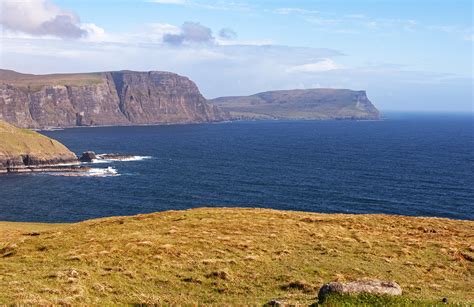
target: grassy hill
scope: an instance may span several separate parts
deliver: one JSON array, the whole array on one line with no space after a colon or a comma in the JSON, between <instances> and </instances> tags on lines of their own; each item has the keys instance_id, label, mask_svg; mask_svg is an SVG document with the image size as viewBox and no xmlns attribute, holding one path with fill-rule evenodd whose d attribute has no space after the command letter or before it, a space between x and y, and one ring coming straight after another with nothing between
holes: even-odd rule
<instances>
[{"instance_id":1,"label":"grassy hill","mask_svg":"<svg viewBox=\"0 0 474 307\"><path fill-rule=\"evenodd\" d=\"M257 209L219 209L203 208L183 211L174 211L126 217L114 217L69 224L0 223L0 303L55 304L65 303L98 304L136 303L179 304L262 304L274 299L289 303L306 304L316 303L317 290L325 282L336 280L340 281L367 278L377 278L397 281L404 289L403 302L439 302L446 297L451 302L474 303L474 222L434 218L422 218L380 215L332 215Z\"/></svg>"},{"instance_id":2,"label":"grassy hill","mask_svg":"<svg viewBox=\"0 0 474 307\"><path fill-rule=\"evenodd\" d=\"M63 145L57 141L30 130L17 128L5 122L0 120L0 168L5 161L10 160L20 160L25 156L29 156L37 160L43 161L64 160L72 160L76 159L75 154L70 151Z\"/></svg>"},{"instance_id":3,"label":"grassy hill","mask_svg":"<svg viewBox=\"0 0 474 307\"><path fill-rule=\"evenodd\" d=\"M356 91L344 89L329 89L319 88L317 89L306 89L284 90L264 92L248 96L241 96L221 97L210 100L211 103L230 113L231 116L236 119L250 119L254 120L263 119L278 119L291 120L314 119L380 119L380 113L368 98L365 91Z\"/></svg>"}]
</instances>

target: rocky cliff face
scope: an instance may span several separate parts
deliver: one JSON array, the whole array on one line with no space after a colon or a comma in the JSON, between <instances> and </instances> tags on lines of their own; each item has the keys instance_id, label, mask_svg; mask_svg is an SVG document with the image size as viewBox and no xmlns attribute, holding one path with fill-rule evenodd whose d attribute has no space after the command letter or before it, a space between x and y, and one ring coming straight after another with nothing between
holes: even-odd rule
<instances>
[{"instance_id":1,"label":"rocky cliff face","mask_svg":"<svg viewBox=\"0 0 474 307\"><path fill-rule=\"evenodd\" d=\"M122 71L87 74L41 75L24 75L10 71L0 70L0 118L17 126L33 128L103 125L155 124L168 123L192 123L221 121L227 119L226 113L221 111L218 107L209 105L195 84L188 78L167 72L144 72Z\"/></svg>"},{"instance_id":2,"label":"rocky cliff face","mask_svg":"<svg viewBox=\"0 0 474 307\"><path fill-rule=\"evenodd\" d=\"M49 165L54 165L62 163L78 162L76 155L70 151L63 145L55 140L49 138L36 132L25 129L19 129L0 120L0 173L20 171L30 167L39 167Z\"/></svg>"},{"instance_id":3,"label":"rocky cliff face","mask_svg":"<svg viewBox=\"0 0 474 307\"><path fill-rule=\"evenodd\" d=\"M306 90L288 90L264 92L249 96L221 97L209 101L211 103L230 113L232 119L237 119L380 119L380 113L370 101L367 96L365 91L357 91L342 89L308 89Z\"/></svg>"}]
</instances>

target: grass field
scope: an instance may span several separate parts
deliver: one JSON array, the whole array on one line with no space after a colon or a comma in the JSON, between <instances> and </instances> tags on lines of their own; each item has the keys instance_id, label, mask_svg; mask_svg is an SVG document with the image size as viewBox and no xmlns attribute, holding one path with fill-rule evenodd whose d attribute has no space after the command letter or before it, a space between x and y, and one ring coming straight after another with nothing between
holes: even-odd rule
<instances>
[{"instance_id":1,"label":"grass field","mask_svg":"<svg viewBox=\"0 0 474 307\"><path fill-rule=\"evenodd\" d=\"M69 224L0 223L0 303L44 304L76 303L89 304L146 303L169 304L263 304L273 299L288 303L309 305L317 302L317 291L322 284L333 280L345 281L367 278L394 280L400 284L405 294L393 303L420 302L441 302L443 297L454 303L474 303L474 222L432 218L421 218L380 215L332 215L257 209L220 209L203 208L183 211L172 211L127 217L114 217ZM362 302L386 304L393 301L370 297L348 298L355 304ZM349 299L335 297L327 302L337 303Z\"/></svg>"}]
</instances>

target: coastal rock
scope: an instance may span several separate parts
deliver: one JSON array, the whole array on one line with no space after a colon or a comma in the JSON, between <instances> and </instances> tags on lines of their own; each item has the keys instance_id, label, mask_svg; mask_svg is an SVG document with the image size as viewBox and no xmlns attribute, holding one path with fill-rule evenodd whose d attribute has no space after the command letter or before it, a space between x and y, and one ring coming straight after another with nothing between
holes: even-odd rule
<instances>
[{"instance_id":1,"label":"coastal rock","mask_svg":"<svg viewBox=\"0 0 474 307\"><path fill-rule=\"evenodd\" d=\"M327 295L332 293L349 294L354 294L367 293L381 295L388 295L397 296L402 294L402 289L396 282L392 281L370 280L360 280L346 283L336 282L331 282L324 285L320 288L318 295L319 300L322 301Z\"/></svg>"},{"instance_id":2,"label":"coastal rock","mask_svg":"<svg viewBox=\"0 0 474 307\"><path fill-rule=\"evenodd\" d=\"M209 102L228 112L232 119L256 120L260 119L309 120L334 119L377 120L381 118L380 113L370 101L367 96L365 91L356 91L344 89L322 89L289 90L264 92L248 96L220 97L209 101Z\"/></svg>"},{"instance_id":3,"label":"coastal rock","mask_svg":"<svg viewBox=\"0 0 474 307\"><path fill-rule=\"evenodd\" d=\"M93 161L93 160L97 159L95 152L91 151L87 151L83 153L79 159L79 161L88 163Z\"/></svg>"},{"instance_id":4,"label":"coastal rock","mask_svg":"<svg viewBox=\"0 0 474 307\"><path fill-rule=\"evenodd\" d=\"M228 116L217 107L208 104L193 81L183 76L168 72L153 71L147 72L121 71L79 74L35 75L28 75L6 70L0 70L0 118L19 127L34 128L112 125L187 123L213 122L227 120Z\"/></svg>"}]
</instances>

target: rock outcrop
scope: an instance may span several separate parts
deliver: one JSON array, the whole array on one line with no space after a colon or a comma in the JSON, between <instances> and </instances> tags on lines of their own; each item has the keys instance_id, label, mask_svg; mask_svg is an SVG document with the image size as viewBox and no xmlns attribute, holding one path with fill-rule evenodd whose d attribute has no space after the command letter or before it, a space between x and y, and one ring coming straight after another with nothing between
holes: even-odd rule
<instances>
[{"instance_id":1,"label":"rock outcrop","mask_svg":"<svg viewBox=\"0 0 474 307\"><path fill-rule=\"evenodd\" d=\"M51 170L51 167L59 164L78 162L76 155L70 151L63 145L57 141L30 130L17 128L0 120L0 173L14 172L37 171L41 169L46 169Z\"/></svg>"},{"instance_id":2,"label":"rock outcrop","mask_svg":"<svg viewBox=\"0 0 474 307\"><path fill-rule=\"evenodd\" d=\"M318 295L319 301L324 301L325 297L331 293L348 294L357 294L366 293L378 295L388 295L397 296L402 294L402 290L400 286L395 282L391 281L371 280L360 280L346 283L336 282L331 282L322 286L319 291Z\"/></svg>"},{"instance_id":3,"label":"rock outcrop","mask_svg":"<svg viewBox=\"0 0 474 307\"><path fill-rule=\"evenodd\" d=\"M193 81L187 78L173 73L156 71L146 72L122 71L80 74L28 75L6 70L0 70L0 119L20 127L33 128L115 125L186 123L214 122L228 119L228 115L215 106L209 105Z\"/></svg>"},{"instance_id":4,"label":"rock outcrop","mask_svg":"<svg viewBox=\"0 0 474 307\"><path fill-rule=\"evenodd\" d=\"M248 120L261 119L282 119L286 120L299 119L354 119L367 120L380 119L380 113L370 101L367 96L365 91L356 91L344 89L309 89L305 90L288 90L264 92L249 96L220 97L209 101L209 102L230 113L232 119L244 119Z\"/></svg>"}]
</instances>

